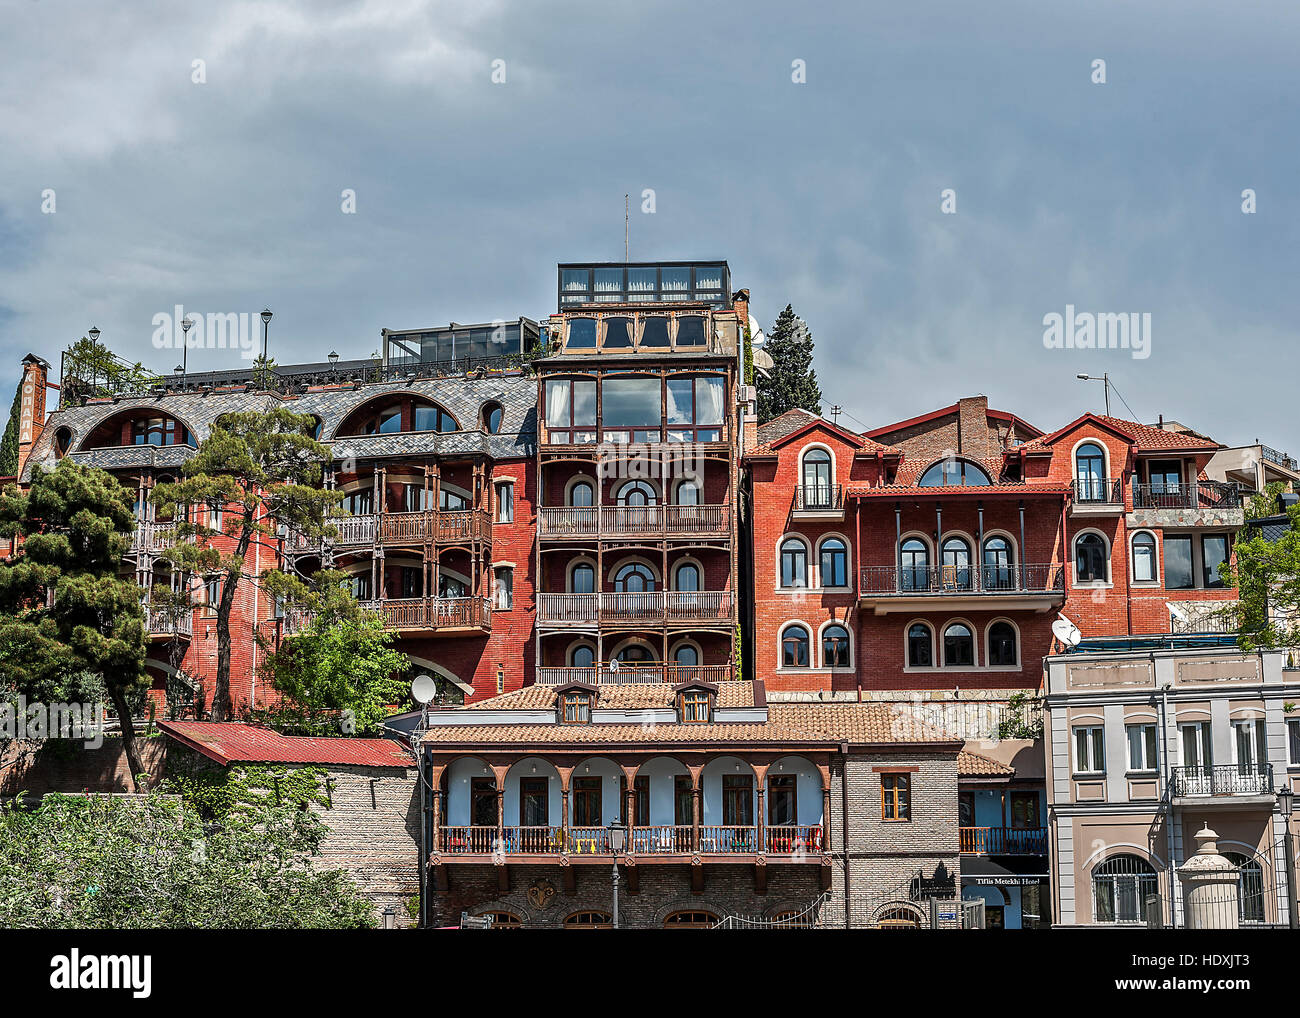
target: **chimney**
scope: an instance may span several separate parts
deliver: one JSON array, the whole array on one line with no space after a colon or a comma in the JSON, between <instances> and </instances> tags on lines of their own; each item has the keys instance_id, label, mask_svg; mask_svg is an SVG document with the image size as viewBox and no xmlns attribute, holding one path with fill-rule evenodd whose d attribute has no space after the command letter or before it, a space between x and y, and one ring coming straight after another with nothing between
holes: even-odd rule
<instances>
[{"instance_id":1,"label":"chimney","mask_svg":"<svg viewBox=\"0 0 1300 1018\"><path fill-rule=\"evenodd\" d=\"M733 296L733 308L738 317L742 340L744 331L748 324L750 291L745 288L737 291Z\"/></svg>"},{"instance_id":2,"label":"chimney","mask_svg":"<svg viewBox=\"0 0 1300 1018\"><path fill-rule=\"evenodd\" d=\"M958 399L958 451L964 455L980 459L990 456L990 429L988 419L988 403L986 395Z\"/></svg>"},{"instance_id":3,"label":"chimney","mask_svg":"<svg viewBox=\"0 0 1300 1018\"><path fill-rule=\"evenodd\" d=\"M23 360L23 372L19 412L18 471L20 476L33 446L43 431L46 414L46 394L48 381L49 363L33 354L28 354Z\"/></svg>"}]
</instances>

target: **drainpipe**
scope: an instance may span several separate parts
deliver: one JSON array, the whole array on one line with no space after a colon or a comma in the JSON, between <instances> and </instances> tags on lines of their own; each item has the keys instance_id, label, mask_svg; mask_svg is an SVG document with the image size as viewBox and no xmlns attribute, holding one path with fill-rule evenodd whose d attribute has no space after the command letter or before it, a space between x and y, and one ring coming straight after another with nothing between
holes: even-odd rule
<instances>
[{"instance_id":1,"label":"drainpipe","mask_svg":"<svg viewBox=\"0 0 1300 1018\"><path fill-rule=\"evenodd\" d=\"M845 904L845 930L852 929L850 878L850 862L848 832L848 795L847 790L848 776L847 772L848 758L848 743L842 743L839 748L842 760L841 770L842 816L840 832L843 861L843 876Z\"/></svg>"},{"instance_id":2,"label":"drainpipe","mask_svg":"<svg viewBox=\"0 0 1300 1018\"><path fill-rule=\"evenodd\" d=\"M1025 537L1025 503L1021 499L1018 504L1019 520L1020 552L1021 566L1021 589L1027 589L1028 583Z\"/></svg>"},{"instance_id":3,"label":"drainpipe","mask_svg":"<svg viewBox=\"0 0 1300 1018\"><path fill-rule=\"evenodd\" d=\"M1169 684L1167 683L1160 688L1161 764L1161 773L1164 784L1167 814L1166 833L1169 880L1170 923L1172 928L1177 928L1177 916L1174 883L1176 879L1174 853L1174 822L1173 793L1169 763L1169 752L1167 730ZM1155 665L1154 653L1149 658L1154 678Z\"/></svg>"}]
</instances>

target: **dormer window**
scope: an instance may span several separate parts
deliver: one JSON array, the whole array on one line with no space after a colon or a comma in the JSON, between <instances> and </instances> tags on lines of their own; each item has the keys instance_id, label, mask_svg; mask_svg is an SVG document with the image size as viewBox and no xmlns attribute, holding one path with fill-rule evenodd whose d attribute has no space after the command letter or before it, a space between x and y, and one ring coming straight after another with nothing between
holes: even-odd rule
<instances>
[{"instance_id":1,"label":"dormer window","mask_svg":"<svg viewBox=\"0 0 1300 1018\"><path fill-rule=\"evenodd\" d=\"M560 699L560 722L566 724L583 724L590 723L591 719L592 694L585 690L575 690L562 693Z\"/></svg>"},{"instance_id":2,"label":"dormer window","mask_svg":"<svg viewBox=\"0 0 1300 1018\"><path fill-rule=\"evenodd\" d=\"M700 722L708 722L710 718L709 702L710 698L706 692L700 691L688 691L682 694L682 719L683 723Z\"/></svg>"}]
</instances>

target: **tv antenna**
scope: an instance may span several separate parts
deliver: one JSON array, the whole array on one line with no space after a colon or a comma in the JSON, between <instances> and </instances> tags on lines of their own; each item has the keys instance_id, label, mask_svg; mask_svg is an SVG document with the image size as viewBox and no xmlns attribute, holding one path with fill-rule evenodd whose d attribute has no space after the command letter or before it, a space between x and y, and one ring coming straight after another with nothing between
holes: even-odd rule
<instances>
[{"instance_id":1,"label":"tv antenna","mask_svg":"<svg viewBox=\"0 0 1300 1018\"><path fill-rule=\"evenodd\" d=\"M842 411L842 407L837 404L833 404L830 409L833 421L834 424L838 425L838 418Z\"/></svg>"},{"instance_id":2,"label":"tv antenna","mask_svg":"<svg viewBox=\"0 0 1300 1018\"><path fill-rule=\"evenodd\" d=\"M629 261L629 236L630 214L629 194L625 193L625 262Z\"/></svg>"}]
</instances>

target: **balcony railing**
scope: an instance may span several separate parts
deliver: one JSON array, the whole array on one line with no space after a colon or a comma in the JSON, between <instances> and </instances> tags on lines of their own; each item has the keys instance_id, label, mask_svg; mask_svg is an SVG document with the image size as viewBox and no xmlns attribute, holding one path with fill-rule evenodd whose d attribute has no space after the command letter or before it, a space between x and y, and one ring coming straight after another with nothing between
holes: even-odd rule
<instances>
[{"instance_id":1,"label":"balcony railing","mask_svg":"<svg viewBox=\"0 0 1300 1018\"><path fill-rule=\"evenodd\" d=\"M425 631L475 629L489 632L491 627L491 602L485 597L461 597L457 598L424 598L368 600L359 603L363 609L380 613L389 627L398 631L408 630ZM310 623L312 616L307 612L289 611L284 618L284 633L289 635L302 631Z\"/></svg>"},{"instance_id":2,"label":"balcony railing","mask_svg":"<svg viewBox=\"0 0 1300 1018\"><path fill-rule=\"evenodd\" d=\"M1064 590L1063 568L1056 564L1024 564L1020 565L959 565L903 567L889 566L867 566L862 569L860 594L864 596L951 596L977 593L991 595L1025 593L1058 593Z\"/></svg>"},{"instance_id":3,"label":"balcony railing","mask_svg":"<svg viewBox=\"0 0 1300 1018\"><path fill-rule=\"evenodd\" d=\"M1274 790L1272 764L1236 764L1197 766L1180 766L1171 768L1172 794L1176 797L1207 796L1258 795L1272 794Z\"/></svg>"},{"instance_id":4,"label":"balcony railing","mask_svg":"<svg viewBox=\"0 0 1300 1018\"><path fill-rule=\"evenodd\" d=\"M1047 855L1047 831L1044 827L1010 828L996 827L959 827L959 849L962 854L983 855Z\"/></svg>"},{"instance_id":5,"label":"balcony railing","mask_svg":"<svg viewBox=\"0 0 1300 1018\"><path fill-rule=\"evenodd\" d=\"M490 540L492 533L491 517L484 509L404 512L342 516L329 521L338 534L331 542L336 546L347 546L381 544L412 544L431 540L436 543L449 543L476 540ZM299 534L290 534L285 543L291 551L318 547L321 542L306 538Z\"/></svg>"},{"instance_id":6,"label":"balcony railing","mask_svg":"<svg viewBox=\"0 0 1300 1018\"><path fill-rule=\"evenodd\" d=\"M506 826L499 831L495 826L454 826L441 828L438 838L439 851L448 855L590 855L609 856L611 852L610 833L606 826L571 826L567 829L556 826ZM631 828L625 850L634 855L685 855L695 853L720 855L755 854L758 850L758 829L753 826L700 826L697 846L692 825L639 825ZM821 825L789 825L767 828L763 840L768 854L780 855L819 854L823 851L823 829Z\"/></svg>"},{"instance_id":7,"label":"balcony railing","mask_svg":"<svg viewBox=\"0 0 1300 1018\"><path fill-rule=\"evenodd\" d=\"M1093 506L1123 506L1122 480L1115 478L1085 477L1076 479L1072 482L1073 492L1073 500L1076 505Z\"/></svg>"},{"instance_id":8,"label":"balcony railing","mask_svg":"<svg viewBox=\"0 0 1300 1018\"><path fill-rule=\"evenodd\" d=\"M589 624L599 622L659 624L677 622L709 622L730 620L732 610L732 595L730 591L653 591L653 592L582 594L542 593L538 595L538 620L544 623L561 624Z\"/></svg>"},{"instance_id":9,"label":"balcony railing","mask_svg":"<svg viewBox=\"0 0 1300 1018\"><path fill-rule=\"evenodd\" d=\"M843 510L843 486L838 484L815 484L813 485L800 485L796 486L794 512L837 512Z\"/></svg>"},{"instance_id":10,"label":"balcony railing","mask_svg":"<svg viewBox=\"0 0 1300 1018\"><path fill-rule=\"evenodd\" d=\"M175 612L168 610L145 605L145 621L148 633L152 636L168 636L191 637L193 632L193 612L187 608Z\"/></svg>"},{"instance_id":11,"label":"balcony railing","mask_svg":"<svg viewBox=\"0 0 1300 1018\"><path fill-rule=\"evenodd\" d=\"M544 507L539 510L541 536L545 538L563 538L638 535L661 536L675 535L726 534L729 529L728 505L707 505L602 506L598 507Z\"/></svg>"},{"instance_id":12,"label":"balcony railing","mask_svg":"<svg viewBox=\"0 0 1300 1018\"><path fill-rule=\"evenodd\" d=\"M734 670L731 664L686 665L674 663L620 663L616 662L582 667L566 666L542 666L537 669L537 683L543 685L559 685L571 682L579 682L587 684L677 684L688 681L716 683L734 678Z\"/></svg>"},{"instance_id":13,"label":"balcony railing","mask_svg":"<svg viewBox=\"0 0 1300 1018\"><path fill-rule=\"evenodd\" d=\"M176 541L176 522L164 522L146 521L137 523L130 547L130 552L158 552L171 547Z\"/></svg>"},{"instance_id":14,"label":"balcony railing","mask_svg":"<svg viewBox=\"0 0 1300 1018\"><path fill-rule=\"evenodd\" d=\"M1240 491L1236 485L1206 480L1201 480L1191 484L1179 483L1132 484L1134 509L1230 509L1240 508L1242 504Z\"/></svg>"}]
</instances>

